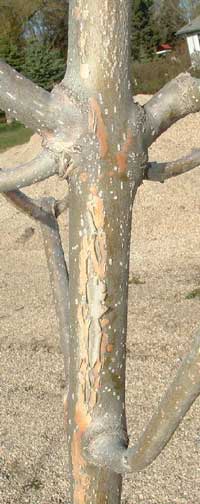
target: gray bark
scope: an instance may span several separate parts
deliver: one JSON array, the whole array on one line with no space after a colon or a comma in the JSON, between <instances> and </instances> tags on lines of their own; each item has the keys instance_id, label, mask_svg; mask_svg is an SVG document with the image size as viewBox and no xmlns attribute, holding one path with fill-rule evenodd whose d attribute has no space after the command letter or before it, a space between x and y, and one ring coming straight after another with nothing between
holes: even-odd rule
<instances>
[{"instance_id":1,"label":"gray bark","mask_svg":"<svg viewBox=\"0 0 200 504\"><path fill-rule=\"evenodd\" d=\"M46 137L51 144L53 134L54 139L54 150L59 151L68 150L79 134L80 128L84 124L81 124L81 113L67 94L61 84L54 87L52 94L46 91L26 78L8 65L4 61L0 60L0 105L1 109L8 113L9 117L17 120L43 135L45 141ZM56 142L55 137L59 137L59 141Z\"/></svg>"},{"instance_id":2,"label":"gray bark","mask_svg":"<svg viewBox=\"0 0 200 504\"><path fill-rule=\"evenodd\" d=\"M49 222L40 221L44 244L44 246L52 289L54 298L55 306L59 324L61 347L64 357L65 374L68 382L69 376L69 300L69 280L68 271L62 246L59 230L59 228L55 214L55 208L56 204L54 199L50 198L46 199L43 198L42 202L42 206L49 216Z\"/></svg>"},{"instance_id":3,"label":"gray bark","mask_svg":"<svg viewBox=\"0 0 200 504\"><path fill-rule=\"evenodd\" d=\"M191 77L190 73L183 73L168 83L148 101L144 108L147 115L147 142L149 146L154 141L175 122L180 119L191 113L199 112L200 106L200 80Z\"/></svg>"},{"instance_id":4,"label":"gray bark","mask_svg":"<svg viewBox=\"0 0 200 504\"><path fill-rule=\"evenodd\" d=\"M152 419L136 445L129 449L125 411L125 377L128 283L132 208L137 190L144 179L163 180L198 166L199 156L198 152L176 162L160 164L148 163L148 146L173 123L189 113L200 111L200 82L186 74L178 77L166 86L143 107L133 103L129 76L130 70L130 32L129 27L131 2L127 0L71 0L70 9L68 66L64 80L50 95L18 75L5 64L0 63L0 107L13 111L13 95L20 120L38 130L38 110L45 110L40 129L45 148L57 162L56 169L68 182L69 195L61 204L49 201L38 204L18 191L7 193L6 197L41 222L52 287L56 303L65 357L65 366L69 379L67 406L68 443L71 477L71 503L76 504L116 504L121 502L122 473L145 468L162 450L186 412L200 392L199 359L199 336ZM56 218L69 204L69 280ZM16 178L17 170L0 175L0 191L19 188ZM26 186L34 177L25 166ZM42 106L36 110L32 105L32 97ZM23 169L19 168L20 187L22 187ZM40 170L44 176L49 176L41 165Z\"/></svg>"},{"instance_id":5,"label":"gray bark","mask_svg":"<svg viewBox=\"0 0 200 504\"><path fill-rule=\"evenodd\" d=\"M198 332L194 341L192 349L190 353L184 360L173 382L169 387L160 403L156 412L145 429L135 446L126 449L120 441L116 442L111 433L106 433L95 438L93 442L90 440L88 455L88 460L111 467L115 466L115 470L122 474L126 472L140 471L144 469L155 460L170 439L179 424L193 403L200 393L200 333Z\"/></svg>"},{"instance_id":6,"label":"gray bark","mask_svg":"<svg viewBox=\"0 0 200 504\"><path fill-rule=\"evenodd\" d=\"M145 171L144 178L148 180L155 181L163 182L168 179L172 177L180 175L189 171L199 166L200 164L200 149L195 149L188 155L184 157L174 161L162 163L158 163L154 162L148 163Z\"/></svg>"},{"instance_id":7,"label":"gray bark","mask_svg":"<svg viewBox=\"0 0 200 504\"><path fill-rule=\"evenodd\" d=\"M3 192L13 191L13 190L28 186L41 181L47 178L59 173L59 167L58 158L49 151L41 151L43 152L27 164L21 165L15 168L7 169L0 169L0 191Z\"/></svg>"}]
</instances>

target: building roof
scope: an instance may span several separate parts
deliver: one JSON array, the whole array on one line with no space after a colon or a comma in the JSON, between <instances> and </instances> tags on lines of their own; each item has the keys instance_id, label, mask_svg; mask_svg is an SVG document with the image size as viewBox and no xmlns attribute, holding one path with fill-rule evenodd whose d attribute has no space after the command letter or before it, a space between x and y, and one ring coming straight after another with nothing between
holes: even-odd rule
<instances>
[{"instance_id":1,"label":"building roof","mask_svg":"<svg viewBox=\"0 0 200 504\"><path fill-rule=\"evenodd\" d=\"M171 50L173 49L171 45L167 43L162 43L164 44L160 44L157 49L158 50Z\"/></svg>"},{"instance_id":2,"label":"building roof","mask_svg":"<svg viewBox=\"0 0 200 504\"><path fill-rule=\"evenodd\" d=\"M189 22L188 24L184 26L179 30L176 32L176 36L187 35L187 34L198 33L200 32L200 16L197 17Z\"/></svg>"}]
</instances>

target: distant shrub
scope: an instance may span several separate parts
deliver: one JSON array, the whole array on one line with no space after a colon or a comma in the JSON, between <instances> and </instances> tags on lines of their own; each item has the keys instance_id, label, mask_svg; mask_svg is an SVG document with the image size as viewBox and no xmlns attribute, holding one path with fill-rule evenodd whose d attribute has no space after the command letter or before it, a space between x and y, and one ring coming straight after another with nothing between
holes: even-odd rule
<instances>
[{"instance_id":1,"label":"distant shrub","mask_svg":"<svg viewBox=\"0 0 200 504\"><path fill-rule=\"evenodd\" d=\"M142 93L147 94L153 94L158 91L162 87L170 80L176 77L180 72L190 71L193 75L198 73L197 69L191 71L191 65L188 55L178 56L169 54L168 56L155 58L154 60L143 63L138 62L134 62L132 66L132 79L134 90L134 94L138 94ZM200 69L199 74L200 76Z\"/></svg>"},{"instance_id":2,"label":"distant shrub","mask_svg":"<svg viewBox=\"0 0 200 504\"><path fill-rule=\"evenodd\" d=\"M66 67L63 54L59 49L52 48L48 41L44 41L42 42L35 39L29 39L26 43L24 51L24 64L22 69L22 73L31 80L40 86L50 91L53 87L55 83L59 82L63 79Z\"/></svg>"}]
</instances>

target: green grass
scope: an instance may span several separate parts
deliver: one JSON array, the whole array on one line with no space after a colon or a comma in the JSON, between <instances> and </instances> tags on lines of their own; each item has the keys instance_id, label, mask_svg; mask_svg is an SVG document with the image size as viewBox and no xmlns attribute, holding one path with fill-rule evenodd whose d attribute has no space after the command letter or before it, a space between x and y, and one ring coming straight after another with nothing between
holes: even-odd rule
<instances>
[{"instance_id":1,"label":"green grass","mask_svg":"<svg viewBox=\"0 0 200 504\"><path fill-rule=\"evenodd\" d=\"M15 121L12 124L8 125L4 123L0 123L0 152L1 152L12 147L16 145L20 145L27 142L30 138L33 133L32 129L26 128L21 124Z\"/></svg>"},{"instance_id":2,"label":"green grass","mask_svg":"<svg viewBox=\"0 0 200 504\"><path fill-rule=\"evenodd\" d=\"M200 298L200 288L197 288L187 294L186 297L186 299L189 299Z\"/></svg>"},{"instance_id":3,"label":"green grass","mask_svg":"<svg viewBox=\"0 0 200 504\"><path fill-rule=\"evenodd\" d=\"M129 281L129 285L133 284L137 285L141 285L145 284L145 281L141 280L140 277L132 274L131 276L130 274Z\"/></svg>"}]
</instances>

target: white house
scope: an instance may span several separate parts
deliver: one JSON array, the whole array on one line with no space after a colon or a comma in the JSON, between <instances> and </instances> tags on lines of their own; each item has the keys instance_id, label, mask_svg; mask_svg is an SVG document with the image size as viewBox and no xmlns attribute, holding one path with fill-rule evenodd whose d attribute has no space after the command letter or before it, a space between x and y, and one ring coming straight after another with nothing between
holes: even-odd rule
<instances>
[{"instance_id":1,"label":"white house","mask_svg":"<svg viewBox=\"0 0 200 504\"><path fill-rule=\"evenodd\" d=\"M181 36L186 37L189 52L191 59L191 61L193 64L197 56L199 60L200 58L200 15L176 32L176 36Z\"/></svg>"}]
</instances>

